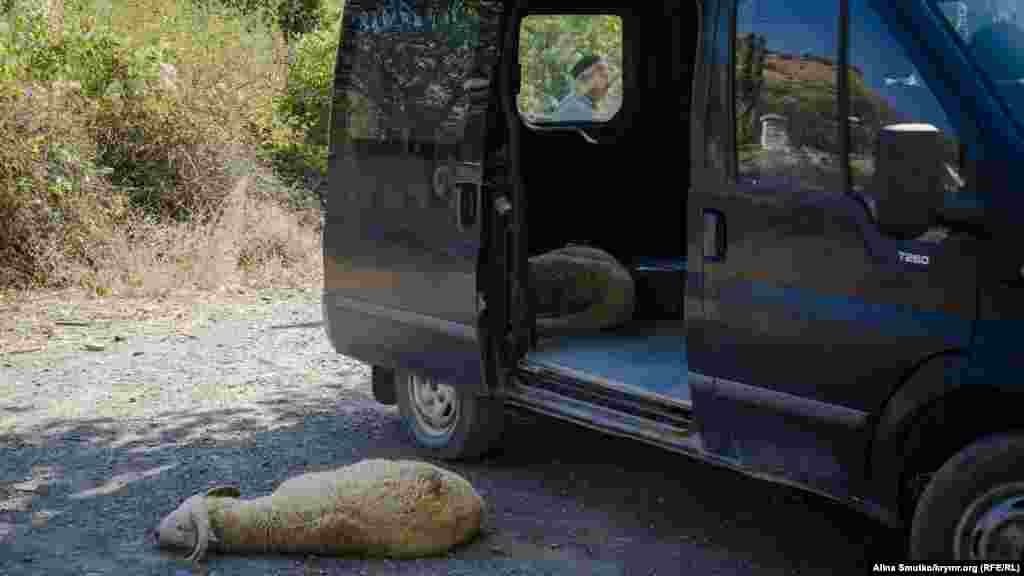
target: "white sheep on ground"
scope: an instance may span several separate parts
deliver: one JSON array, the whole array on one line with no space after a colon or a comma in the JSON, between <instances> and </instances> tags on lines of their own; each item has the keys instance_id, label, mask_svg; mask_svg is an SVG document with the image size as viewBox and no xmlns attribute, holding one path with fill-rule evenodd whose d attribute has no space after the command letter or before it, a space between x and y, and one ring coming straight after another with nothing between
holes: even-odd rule
<instances>
[{"instance_id":1,"label":"white sheep on ground","mask_svg":"<svg viewBox=\"0 0 1024 576\"><path fill-rule=\"evenodd\" d=\"M479 532L484 509L483 500L467 480L456 474L425 462L372 459L334 470L304 474L285 481L271 495L242 501L238 488L217 487L188 499L161 521L157 530L159 547L191 549L190 560L201 561L209 548L218 552L291 553L409 558L437 555L471 539Z\"/></svg>"}]
</instances>

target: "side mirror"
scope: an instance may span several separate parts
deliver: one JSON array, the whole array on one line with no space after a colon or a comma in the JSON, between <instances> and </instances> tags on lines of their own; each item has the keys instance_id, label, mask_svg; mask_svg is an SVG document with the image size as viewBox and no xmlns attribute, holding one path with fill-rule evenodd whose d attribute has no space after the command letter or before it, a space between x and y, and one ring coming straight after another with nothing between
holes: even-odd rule
<instances>
[{"instance_id":1,"label":"side mirror","mask_svg":"<svg viewBox=\"0 0 1024 576\"><path fill-rule=\"evenodd\" d=\"M905 240L919 237L930 228L934 220L934 214L942 207L945 194L943 179L942 132L930 124L891 124L880 129L876 142L875 158L876 168L870 190L874 200L875 218L880 231L887 236Z\"/></svg>"}]
</instances>

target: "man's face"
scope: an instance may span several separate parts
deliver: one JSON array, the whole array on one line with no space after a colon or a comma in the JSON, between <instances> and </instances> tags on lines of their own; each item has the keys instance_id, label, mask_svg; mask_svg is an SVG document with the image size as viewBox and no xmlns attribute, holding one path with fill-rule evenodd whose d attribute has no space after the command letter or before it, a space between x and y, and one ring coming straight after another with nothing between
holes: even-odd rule
<instances>
[{"instance_id":1,"label":"man's face","mask_svg":"<svg viewBox=\"0 0 1024 576\"><path fill-rule=\"evenodd\" d=\"M609 70L608 65L602 62L595 65L593 75L593 82L591 95L596 102L604 98L608 91L609 85Z\"/></svg>"}]
</instances>

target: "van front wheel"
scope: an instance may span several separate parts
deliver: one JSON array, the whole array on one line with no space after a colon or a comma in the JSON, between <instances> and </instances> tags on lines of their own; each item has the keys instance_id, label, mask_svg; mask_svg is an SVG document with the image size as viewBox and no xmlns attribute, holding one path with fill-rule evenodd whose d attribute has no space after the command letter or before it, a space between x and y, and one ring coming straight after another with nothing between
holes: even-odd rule
<instances>
[{"instance_id":1,"label":"van front wheel","mask_svg":"<svg viewBox=\"0 0 1024 576\"><path fill-rule=\"evenodd\" d=\"M910 539L910 554L915 561L947 560L996 562L1001 561L1020 561L1024 556L1024 435L1000 434L980 440L962 450L945 463L933 477L917 503Z\"/></svg>"},{"instance_id":2,"label":"van front wheel","mask_svg":"<svg viewBox=\"0 0 1024 576\"><path fill-rule=\"evenodd\" d=\"M406 371L397 371L395 380L400 413L406 428L419 446L433 456L448 460L472 459L483 455L499 443L504 423L504 406L500 400L480 397L465 389L427 376Z\"/></svg>"}]
</instances>

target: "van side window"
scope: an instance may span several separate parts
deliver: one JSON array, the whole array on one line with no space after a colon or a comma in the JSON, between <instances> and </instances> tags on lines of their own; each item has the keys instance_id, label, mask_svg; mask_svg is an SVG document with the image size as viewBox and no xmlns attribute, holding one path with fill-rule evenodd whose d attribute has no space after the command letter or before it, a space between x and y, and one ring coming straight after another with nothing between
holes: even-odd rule
<instances>
[{"instance_id":1,"label":"van side window","mask_svg":"<svg viewBox=\"0 0 1024 576\"><path fill-rule=\"evenodd\" d=\"M1024 125L1024 8L1019 0L938 0L934 4L963 42L966 53L993 85L997 94L1019 124Z\"/></svg>"},{"instance_id":2,"label":"van side window","mask_svg":"<svg viewBox=\"0 0 1024 576\"><path fill-rule=\"evenodd\" d=\"M419 212L415 222L423 229L433 225L435 235L459 231L456 208L459 179L471 181L482 159L486 109L491 77L499 59L501 3L494 0L445 0L438 2L423 0L369 0L346 5L338 55L331 137L337 163L343 165L344 183L337 192L348 203L366 209Z\"/></svg>"},{"instance_id":3,"label":"van side window","mask_svg":"<svg viewBox=\"0 0 1024 576\"><path fill-rule=\"evenodd\" d=\"M622 62L622 20L619 16L601 15L532 15L524 18L520 28L519 58L521 70L521 85L517 100L518 113L529 122L559 123L564 122L605 122L612 118L621 107L623 95L621 78Z\"/></svg>"},{"instance_id":4,"label":"van side window","mask_svg":"<svg viewBox=\"0 0 1024 576\"><path fill-rule=\"evenodd\" d=\"M796 2L785 0L738 0L736 23L734 87L738 182L779 193L796 191L835 194L842 193L840 163L841 150L837 123L838 93L837 88L837 45L838 1Z\"/></svg>"},{"instance_id":5,"label":"van side window","mask_svg":"<svg viewBox=\"0 0 1024 576\"><path fill-rule=\"evenodd\" d=\"M943 188L946 193L958 191L964 184L960 169L958 136L938 100L908 56L907 52L867 0L850 0L849 7L849 78L851 125L851 154L849 159L853 192L862 197L873 211L878 195L888 193L882 182L886 174L878 171L879 161L894 157L889 143L896 140L889 137L893 130L918 132L927 142L938 138L937 146L929 147L938 158L920 158L921 171L917 171L917 184ZM895 151L908 162L916 161L919 151Z\"/></svg>"}]
</instances>

